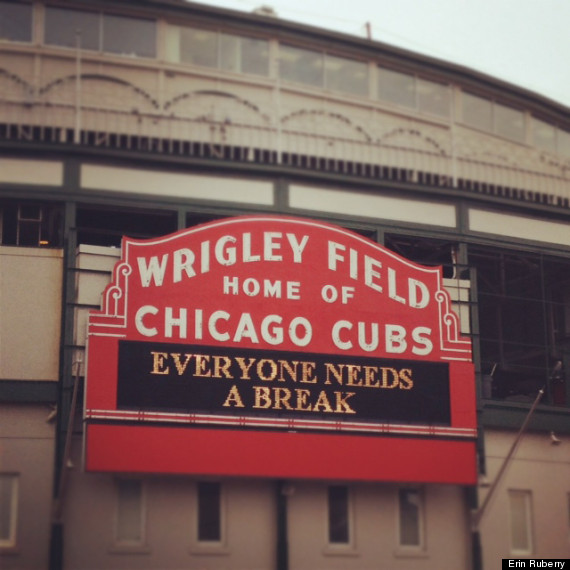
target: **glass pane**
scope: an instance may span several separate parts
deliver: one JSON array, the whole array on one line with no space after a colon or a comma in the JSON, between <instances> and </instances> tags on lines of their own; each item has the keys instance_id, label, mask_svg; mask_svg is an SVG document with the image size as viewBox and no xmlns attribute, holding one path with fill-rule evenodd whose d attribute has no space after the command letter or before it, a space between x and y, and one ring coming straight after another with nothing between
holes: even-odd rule
<instances>
[{"instance_id":1,"label":"glass pane","mask_svg":"<svg viewBox=\"0 0 570 570\"><path fill-rule=\"evenodd\" d=\"M130 18L127 17L104 14L103 19L103 51L107 52L130 56L147 57L151 58L156 56L156 21Z\"/></svg>"},{"instance_id":2,"label":"glass pane","mask_svg":"<svg viewBox=\"0 0 570 570\"><path fill-rule=\"evenodd\" d=\"M221 484L214 482L200 482L198 485L198 541L221 541Z\"/></svg>"},{"instance_id":3,"label":"glass pane","mask_svg":"<svg viewBox=\"0 0 570 570\"><path fill-rule=\"evenodd\" d=\"M524 141L524 114L521 112L501 105L495 104L495 132L500 135L513 140L520 141Z\"/></svg>"},{"instance_id":4,"label":"glass pane","mask_svg":"<svg viewBox=\"0 0 570 570\"><path fill-rule=\"evenodd\" d=\"M40 228L41 226L39 221L19 221L18 228L18 245L23 246L38 246L40 241Z\"/></svg>"},{"instance_id":5,"label":"glass pane","mask_svg":"<svg viewBox=\"0 0 570 570\"><path fill-rule=\"evenodd\" d=\"M269 42L264 40L248 38L241 38L241 58L242 72L247 73L266 76L269 74Z\"/></svg>"},{"instance_id":6,"label":"glass pane","mask_svg":"<svg viewBox=\"0 0 570 570\"><path fill-rule=\"evenodd\" d=\"M404 546L421 546L420 527L420 507L421 496L419 490L399 489L399 509L400 531L400 544Z\"/></svg>"},{"instance_id":7,"label":"glass pane","mask_svg":"<svg viewBox=\"0 0 570 570\"><path fill-rule=\"evenodd\" d=\"M189 28L182 28L180 38L180 61L192 64L213 67L217 67L218 63L217 50L217 34L214 32Z\"/></svg>"},{"instance_id":8,"label":"glass pane","mask_svg":"<svg viewBox=\"0 0 570 570\"><path fill-rule=\"evenodd\" d=\"M0 2L0 40L6 40L27 42L31 42L32 26L32 6L27 4L19 4L8 2Z\"/></svg>"},{"instance_id":9,"label":"glass pane","mask_svg":"<svg viewBox=\"0 0 570 570\"><path fill-rule=\"evenodd\" d=\"M379 78L378 91L380 99L401 105L411 108L416 108L415 89L415 77L411 75L398 72L382 68L378 68L378 76Z\"/></svg>"},{"instance_id":10,"label":"glass pane","mask_svg":"<svg viewBox=\"0 0 570 570\"><path fill-rule=\"evenodd\" d=\"M120 247L121 239L124 235L136 238L145 238L165 235L176 230L176 216L174 212L158 210L154 212L141 209L130 209L104 208L98 209L79 206L77 213L77 235L78 243Z\"/></svg>"},{"instance_id":11,"label":"glass pane","mask_svg":"<svg viewBox=\"0 0 570 570\"><path fill-rule=\"evenodd\" d=\"M117 541L138 542L142 541L142 482L135 480L123 480L117 482L118 497L117 516L117 533L116 537Z\"/></svg>"},{"instance_id":12,"label":"glass pane","mask_svg":"<svg viewBox=\"0 0 570 570\"><path fill-rule=\"evenodd\" d=\"M530 497L528 492L520 491L510 491L509 495L511 522L511 542L513 551L517 551L530 552L531 548L530 539L530 530L529 526L530 518Z\"/></svg>"},{"instance_id":13,"label":"glass pane","mask_svg":"<svg viewBox=\"0 0 570 570\"><path fill-rule=\"evenodd\" d=\"M449 86L419 79L417 83L418 101L419 110L425 112L447 118L450 114L450 92L448 87Z\"/></svg>"},{"instance_id":14,"label":"glass pane","mask_svg":"<svg viewBox=\"0 0 570 570\"><path fill-rule=\"evenodd\" d=\"M282 45L280 48L280 63L279 72L281 79L322 87L324 83L323 54L318 52L303 49L290 46Z\"/></svg>"},{"instance_id":15,"label":"glass pane","mask_svg":"<svg viewBox=\"0 0 570 570\"><path fill-rule=\"evenodd\" d=\"M47 6L45 16L45 43L51 45L55 45L73 48L77 47L78 43L77 35L79 32L79 43L82 49L95 50L99 50L100 46L100 14L89 12L84 12L51 7Z\"/></svg>"},{"instance_id":16,"label":"glass pane","mask_svg":"<svg viewBox=\"0 0 570 570\"><path fill-rule=\"evenodd\" d=\"M14 510L16 507L16 476L3 474L0 477L0 544L9 544L13 542L15 529L14 526L15 515Z\"/></svg>"},{"instance_id":17,"label":"glass pane","mask_svg":"<svg viewBox=\"0 0 570 570\"><path fill-rule=\"evenodd\" d=\"M347 59L331 56L326 56L325 63L325 73L326 77L325 82L327 88L347 93L366 96L368 93L368 65L365 63Z\"/></svg>"},{"instance_id":18,"label":"glass pane","mask_svg":"<svg viewBox=\"0 0 570 570\"><path fill-rule=\"evenodd\" d=\"M41 207L38 205L26 205L22 204L19 208L19 220L41 220L42 214Z\"/></svg>"},{"instance_id":19,"label":"glass pane","mask_svg":"<svg viewBox=\"0 0 570 570\"><path fill-rule=\"evenodd\" d=\"M493 130L492 115L492 101L472 95L468 93L463 93L463 119L466 124L477 128L491 132Z\"/></svg>"},{"instance_id":20,"label":"glass pane","mask_svg":"<svg viewBox=\"0 0 570 570\"><path fill-rule=\"evenodd\" d=\"M533 129L533 141L536 146L546 151L556 152L556 129L555 127L537 119L533 119L532 123Z\"/></svg>"},{"instance_id":21,"label":"glass pane","mask_svg":"<svg viewBox=\"0 0 570 570\"><path fill-rule=\"evenodd\" d=\"M328 488L329 536L329 543L340 543L345 544L349 542L349 524L348 501L348 488L345 486L332 486Z\"/></svg>"},{"instance_id":22,"label":"glass pane","mask_svg":"<svg viewBox=\"0 0 570 570\"><path fill-rule=\"evenodd\" d=\"M570 132L565 131L561 130L558 130L558 152L564 156L570 157Z\"/></svg>"},{"instance_id":23,"label":"glass pane","mask_svg":"<svg viewBox=\"0 0 570 570\"><path fill-rule=\"evenodd\" d=\"M238 72L241 71L241 47L240 38L236 36L224 34L221 34L220 39L220 65L222 69Z\"/></svg>"},{"instance_id":24,"label":"glass pane","mask_svg":"<svg viewBox=\"0 0 570 570\"><path fill-rule=\"evenodd\" d=\"M222 68L231 71L261 75L268 75L269 71L269 45L267 41L224 34L220 34L220 64Z\"/></svg>"}]
</instances>

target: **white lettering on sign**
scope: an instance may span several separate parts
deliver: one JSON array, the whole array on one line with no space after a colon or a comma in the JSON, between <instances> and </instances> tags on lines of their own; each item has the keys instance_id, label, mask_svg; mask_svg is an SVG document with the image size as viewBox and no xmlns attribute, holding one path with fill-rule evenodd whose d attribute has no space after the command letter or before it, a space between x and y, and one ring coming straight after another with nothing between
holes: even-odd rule
<instances>
[{"instance_id":1,"label":"white lettering on sign","mask_svg":"<svg viewBox=\"0 0 570 570\"><path fill-rule=\"evenodd\" d=\"M332 271L345 271L351 279L356 280L360 278L359 263L363 264L362 271L364 284L379 293L384 293L383 270L382 262L365 254L360 262L360 255L357 250L349 248L348 259L346 255L346 246L329 240L328 245L328 269ZM409 276L406 283L401 283L402 279L398 279L398 273L395 268L386 267L387 281L387 291L388 297L404 305L417 309L422 309L428 306L430 299L429 289L426 284ZM332 302L333 292L322 290L323 297L328 302Z\"/></svg>"},{"instance_id":2,"label":"white lettering on sign","mask_svg":"<svg viewBox=\"0 0 570 570\"><path fill-rule=\"evenodd\" d=\"M226 311L220 310L212 312L205 322L203 309L194 309L193 314L193 330L194 340L203 340L206 332L209 339L221 342L232 341L238 343L248 340L255 344L260 344L260 339L269 344L274 346L282 344L287 339L296 346L305 347L312 341L313 329L311 322L307 318L300 316L296 316L290 319L287 326L283 326L283 317L275 314L270 314L258 320L248 312L243 312L236 318ZM154 337L159 335L161 329L165 337L170 338L187 339L189 330L189 316L187 308L180 308L176 310L172 307L165 307L162 318L158 308L151 305L146 305L139 308L135 316L135 325L138 332L145 337Z\"/></svg>"},{"instance_id":3,"label":"white lettering on sign","mask_svg":"<svg viewBox=\"0 0 570 570\"><path fill-rule=\"evenodd\" d=\"M242 281L240 286L240 281L238 277L232 277L225 275L223 279L223 293L226 295L238 295L242 290L245 295L252 297L260 295L264 297L271 298L281 299L283 295L283 282L280 280L263 279L262 282L254 278L247 278ZM287 281L284 286L285 292L285 298L291 300L299 300L301 283L296 281Z\"/></svg>"},{"instance_id":4,"label":"white lettering on sign","mask_svg":"<svg viewBox=\"0 0 570 570\"><path fill-rule=\"evenodd\" d=\"M354 323L347 320L339 320L332 326L332 339L335 346L341 350L351 350L355 345L367 352L376 351L380 346L380 323L373 323L358 322L356 327L357 331L353 333ZM392 324L385 324L383 328L384 334L384 348L386 353L395 354L402 354L408 349L408 331L404 326ZM433 344L430 338L431 328L418 326L412 329L411 337L413 342L411 351L416 355L429 355L433 349Z\"/></svg>"},{"instance_id":5,"label":"white lettering on sign","mask_svg":"<svg viewBox=\"0 0 570 570\"><path fill-rule=\"evenodd\" d=\"M334 349L344 352L353 350L399 356L407 355L428 356L433 354L438 325L434 321L435 288L422 280L424 273L414 270L413 265L370 247L361 249L357 244L329 239L310 241L310 234L280 231L278 226L271 230L255 232L249 228L220 235L182 246L164 253L154 252L135 257L142 288L164 287L165 294L169 286L218 270L215 277L210 276L201 293L229 301L218 306L205 300L199 302L200 308L182 301L182 306L163 306L173 301L145 301L134 313L134 326L143 337L260 345L306 347L314 340L320 344L323 338ZM376 293L393 301L394 306L385 317L374 317L375 306L384 302L373 298ZM410 312L428 308L421 320L410 318ZM341 316L333 312L347 305L356 310ZM269 300L269 310L260 315L258 309L265 306L263 299ZM324 319L319 318L319 302L327 313ZM292 311L287 301L295 301L298 309ZM273 264L257 268L252 266L261 262ZM243 303L248 299L258 299L251 306ZM307 265L297 270L294 263ZM300 312L316 320L312 322ZM323 322L329 323L322 331Z\"/></svg>"},{"instance_id":6,"label":"white lettering on sign","mask_svg":"<svg viewBox=\"0 0 570 570\"><path fill-rule=\"evenodd\" d=\"M189 248L182 248L172 252L172 258L167 252L161 256L141 257L136 258L142 287L163 286L169 265L172 272L172 281L177 284L184 278L191 278L210 271L213 262L226 267L230 267L241 261L245 263L251 263L263 261L278 262L290 260L294 263L303 263L303 253L309 240L308 234L300 237L293 233L271 232L263 232L260 243L254 243L251 233L245 232L239 236L229 235L222 236L215 241L212 248L209 239L200 243L198 260L197 252Z\"/></svg>"}]
</instances>

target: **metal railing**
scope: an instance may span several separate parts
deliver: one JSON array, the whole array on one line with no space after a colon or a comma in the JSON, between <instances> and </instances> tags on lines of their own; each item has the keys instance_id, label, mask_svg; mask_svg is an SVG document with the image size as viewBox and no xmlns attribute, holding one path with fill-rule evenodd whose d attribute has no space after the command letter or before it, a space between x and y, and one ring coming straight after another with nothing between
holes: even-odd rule
<instances>
[{"instance_id":1,"label":"metal railing","mask_svg":"<svg viewBox=\"0 0 570 570\"><path fill-rule=\"evenodd\" d=\"M7 94L0 98L0 139L57 144L75 144L96 147L170 154L180 154L193 157L277 164L303 169L327 171L368 178L381 178L410 183L454 188L517 199L569 207L570 195L570 171L562 169L559 176L528 169L459 156L452 156L441 150L433 152L379 141L357 140L335 136L327 136L280 127L241 124L233 122L179 117L158 111L145 113L92 106L79 107L71 103L34 102L33 98L21 101Z\"/></svg>"}]
</instances>

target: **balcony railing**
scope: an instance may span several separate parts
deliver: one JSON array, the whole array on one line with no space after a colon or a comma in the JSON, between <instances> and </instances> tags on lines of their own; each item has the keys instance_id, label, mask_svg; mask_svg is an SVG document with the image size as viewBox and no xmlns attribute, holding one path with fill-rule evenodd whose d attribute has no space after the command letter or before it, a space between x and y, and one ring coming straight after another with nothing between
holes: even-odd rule
<instances>
[{"instance_id":1,"label":"balcony railing","mask_svg":"<svg viewBox=\"0 0 570 570\"><path fill-rule=\"evenodd\" d=\"M261 126L204 119L190 119L159 113L127 112L120 110L75 105L16 100L12 97L0 96L0 140L57 144L68 144L122 150L187 156L194 158L259 163L373 179L383 179L411 184L445 187L570 208L570 172L565 169L560 177L532 170L446 154L443 150L429 151L378 141L348 139L337 136L325 136L281 127Z\"/></svg>"}]
</instances>

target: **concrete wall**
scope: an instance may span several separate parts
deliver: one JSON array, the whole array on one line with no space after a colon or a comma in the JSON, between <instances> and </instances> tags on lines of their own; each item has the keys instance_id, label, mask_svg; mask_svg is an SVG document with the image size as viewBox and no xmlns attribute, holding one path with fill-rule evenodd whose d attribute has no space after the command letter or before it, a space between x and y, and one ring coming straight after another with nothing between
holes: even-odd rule
<instances>
[{"instance_id":1,"label":"concrete wall","mask_svg":"<svg viewBox=\"0 0 570 570\"><path fill-rule=\"evenodd\" d=\"M1 404L0 408L0 472L18 476L18 504L17 509L15 546L11 548L0 548L0 567L4 570L44 570L47 565L48 556L54 460L53 456L55 423L47 420L52 408L46 405Z\"/></svg>"},{"instance_id":2,"label":"concrete wall","mask_svg":"<svg viewBox=\"0 0 570 570\"><path fill-rule=\"evenodd\" d=\"M570 485L570 438L565 435L559 435L560 443L554 443L549 433L539 434L526 433L523 438L486 510L480 525L483 545L484 568L494 568L500 558L521 557L511 548L510 521L508 494L510 490L530 491L531 503L531 548L530 557L558 558L568 558L570 553L569 517ZM489 484L493 482L516 436L514 432L498 430L486 430L485 443L487 475L479 489L481 503L490 488Z\"/></svg>"},{"instance_id":3,"label":"concrete wall","mask_svg":"<svg viewBox=\"0 0 570 570\"><path fill-rule=\"evenodd\" d=\"M0 342L0 379L37 380L57 380L59 375L59 349L60 343L63 263L61 250L17 247L0 247Z\"/></svg>"},{"instance_id":4,"label":"concrete wall","mask_svg":"<svg viewBox=\"0 0 570 570\"><path fill-rule=\"evenodd\" d=\"M399 546L398 523L398 486L390 484L353 484L349 486L350 500L350 517L353 531L349 546L329 545L327 537L327 486L320 483L292 483L289 501L290 570L304 570L323 569L338 570L349 568L356 570L381 569L389 570L440 569L459 570L470 568L470 554L469 531L465 502L462 489L456 486L430 485L419 487L423 492L425 507L423 547L403 547Z\"/></svg>"},{"instance_id":5,"label":"concrete wall","mask_svg":"<svg viewBox=\"0 0 570 570\"><path fill-rule=\"evenodd\" d=\"M275 568L276 552L276 503L274 483L270 481L242 480L222 481L222 541L218 544L197 543L197 508L196 479L190 476L171 477L150 475L142 477L145 496L143 544L126 547L115 540L115 520L117 509L115 482L117 477L126 475L84 473L81 469L81 440L76 438L73 459L75 467L72 471L65 503L65 567L74 570L149 568L164 570L185 568L206 569L258 570Z\"/></svg>"}]
</instances>

